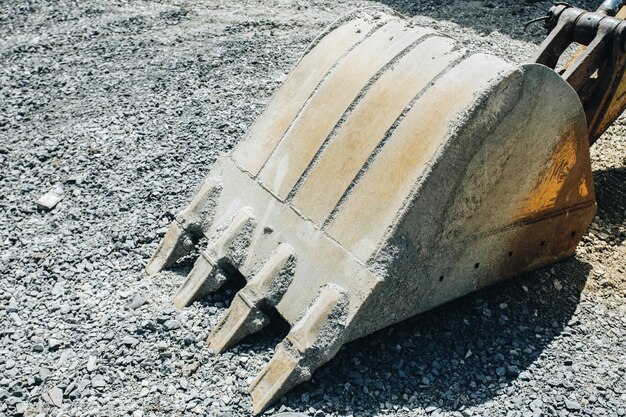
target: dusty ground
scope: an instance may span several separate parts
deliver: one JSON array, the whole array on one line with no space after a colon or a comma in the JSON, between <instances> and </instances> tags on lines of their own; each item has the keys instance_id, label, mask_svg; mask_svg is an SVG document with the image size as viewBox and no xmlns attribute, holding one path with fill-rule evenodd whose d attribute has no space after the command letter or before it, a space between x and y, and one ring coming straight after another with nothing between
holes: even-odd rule
<instances>
[{"instance_id":1,"label":"dusty ground","mask_svg":"<svg viewBox=\"0 0 626 417\"><path fill-rule=\"evenodd\" d=\"M147 1L5 1L0 4L0 286L0 415L189 415L248 416L247 384L266 362L286 329L276 326L221 356L210 355L203 340L230 298L231 289L179 313L170 307L169 296L191 265L189 259L151 280L141 270L174 214L194 192L217 153L233 147L313 36L340 14L375 2ZM317 416L416 415L626 415L626 125L621 120L591 150L599 210L593 225L572 259L475 294L345 346L335 358L268 412L289 409ZM388 1L381 2L417 21L440 29L476 50L485 50L513 61L527 60L544 33L539 24L524 34L521 23L545 13L549 2L501 1ZM58 183L66 190L64 200L51 212L38 211L33 201ZM596 1L576 4L593 8Z\"/></svg>"}]
</instances>

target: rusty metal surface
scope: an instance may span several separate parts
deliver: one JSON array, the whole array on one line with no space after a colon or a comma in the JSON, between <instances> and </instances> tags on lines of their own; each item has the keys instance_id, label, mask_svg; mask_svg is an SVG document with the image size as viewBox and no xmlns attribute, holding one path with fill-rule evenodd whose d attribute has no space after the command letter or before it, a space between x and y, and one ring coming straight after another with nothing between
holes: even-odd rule
<instances>
[{"instance_id":1,"label":"rusty metal surface","mask_svg":"<svg viewBox=\"0 0 626 417\"><path fill-rule=\"evenodd\" d=\"M564 67L562 76L577 92L585 109L587 119L590 144L594 143L601 134L616 120L626 107L626 86L624 80L624 75L626 68L626 23L623 19L625 9L616 10L621 2L607 1L595 12L590 12L561 3L551 8L546 21L546 27L551 31L539 49L534 61L555 69L559 58L571 43L578 43L583 45Z\"/></svg>"}]
</instances>

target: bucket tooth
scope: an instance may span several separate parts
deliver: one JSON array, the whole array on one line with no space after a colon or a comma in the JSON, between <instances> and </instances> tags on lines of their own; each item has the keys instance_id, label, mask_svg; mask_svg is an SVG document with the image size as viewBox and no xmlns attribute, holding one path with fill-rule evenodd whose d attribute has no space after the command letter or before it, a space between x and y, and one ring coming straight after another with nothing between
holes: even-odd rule
<instances>
[{"instance_id":1,"label":"bucket tooth","mask_svg":"<svg viewBox=\"0 0 626 417\"><path fill-rule=\"evenodd\" d=\"M291 281L295 265L295 257L293 249L287 244L281 244L273 251L268 260L252 278L246 286L237 293L230 307L214 328L207 340L209 346L218 352L222 352L248 335L259 331L269 323L267 316L259 308L264 305L274 306L281 300Z\"/></svg>"},{"instance_id":2,"label":"bucket tooth","mask_svg":"<svg viewBox=\"0 0 626 417\"><path fill-rule=\"evenodd\" d=\"M145 271L149 276L153 276L169 266L181 257L187 254L192 248L194 244L194 239L190 233L181 226L176 219L170 225L165 235L161 241L157 249L146 265Z\"/></svg>"},{"instance_id":3,"label":"bucket tooth","mask_svg":"<svg viewBox=\"0 0 626 417\"><path fill-rule=\"evenodd\" d=\"M253 414L257 415L264 411L268 406L277 400L291 388L300 383L310 379L310 375L306 375L306 371L300 368L300 357L292 353L284 346L285 342L282 342L276 349L274 356L249 387L253 405Z\"/></svg>"},{"instance_id":4,"label":"bucket tooth","mask_svg":"<svg viewBox=\"0 0 626 417\"><path fill-rule=\"evenodd\" d=\"M277 346L275 354L267 365L255 379L249 388L253 404L253 413L258 414L296 385L310 379L313 371L333 357L339 349L343 342L342 335L344 330L348 300L348 296L344 289L333 284L328 284L321 289L316 298L304 314L295 324L285 339Z\"/></svg>"},{"instance_id":5,"label":"bucket tooth","mask_svg":"<svg viewBox=\"0 0 626 417\"><path fill-rule=\"evenodd\" d=\"M211 175L206 178L199 191L195 195L191 202L176 216L176 219L185 229L190 231L193 235L200 236L207 231L214 217L215 201L221 191L220 182L216 177Z\"/></svg>"},{"instance_id":6,"label":"bucket tooth","mask_svg":"<svg viewBox=\"0 0 626 417\"><path fill-rule=\"evenodd\" d=\"M220 260L224 259L230 264L235 267L239 267L247 255L247 250L254 230L256 226L256 221L254 211L248 207L244 207L237 212L228 225L218 238L207 247L207 254L209 254L215 259Z\"/></svg>"},{"instance_id":7,"label":"bucket tooth","mask_svg":"<svg viewBox=\"0 0 626 417\"><path fill-rule=\"evenodd\" d=\"M234 217L219 238L206 248L197 259L192 269L174 296L173 303L178 308L183 308L205 295L218 290L224 283L226 279L218 265L222 261L226 261L234 266L238 266L245 257L250 236L253 231L255 225L254 212L248 208L242 208Z\"/></svg>"},{"instance_id":8,"label":"bucket tooth","mask_svg":"<svg viewBox=\"0 0 626 417\"><path fill-rule=\"evenodd\" d=\"M212 332L207 340L210 348L214 349L219 354L248 335L259 331L269 323L269 318L258 308L258 302L250 297L247 291L241 290L236 295L227 311L214 328Z\"/></svg>"},{"instance_id":9,"label":"bucket tooth","mask_svg":"<svg viewBox=\"0 0 626 417\"><path fill-rule=\"evenodd\" d=\"M200 190L194 197L190 204L177 215L175 220L170 225L153 256L149 260L145 269L148 275L152 276L171 265L177 260L189 253L202 234L203 230L207 229L213 216L212 209L208 203L211 197L215 196L218 191L217 182L213 177L208 177L203 184Z\"/></svg>"},{"instance_id":10,"label":"bucket tooth","mask_svg":"<svg viewBox=\"0 0 626 417\"><path fill-rule=\"evenodd\" d=\"M197 259L192 269L185 279L183 283L179 288L173 298L173 303L177 309L181 309L189 305L196 300L219 289L227 279L217 265L217 261L204 251L203 251Z\"/></svg>"}]
</instances>

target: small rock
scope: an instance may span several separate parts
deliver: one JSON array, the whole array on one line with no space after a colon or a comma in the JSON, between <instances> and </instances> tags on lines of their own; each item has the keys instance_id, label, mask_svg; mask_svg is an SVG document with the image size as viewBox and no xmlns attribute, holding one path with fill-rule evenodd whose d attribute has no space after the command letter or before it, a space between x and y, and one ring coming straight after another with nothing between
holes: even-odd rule
<instances>
[{"instance_id":1,"label":"small rock","mask_svg":"<svg viewBox=\"0 0 626 417\"><path fill-rule=\"evenodd\" d=\"M91 383L92 387L96 388L100 388L106 386L106 381L105 381L103 376L99 374L97 375L96 375L92 378Z\"/></svg>"},{"instance_id":2,"label":"small rock","mask_svg":"<svg viewBox=\"0 0 626 417\"><path fill-rule=\"evenodd\" d=\"M179 381L179 386L180 384L181 389L186 390L188 386L188 382L186 378L182 377Z\"/></svg>"},{"instance_id":3,"label":"small rock","mask_svg":"<svg viewBox=\"0 0 626 417\"><path fill-rule=\"evenodd\" d=\"M87 173L82 173L78 174L75 174L68 177L67 182L69 183L73 183L79 185L84 181L87 176Z\"/></svg>"},{"instance_id":4,"label":"small rock","mask_svg":"<svg viewBox=\"0 0 626 417\"><path fill-rule=\"evenodd\" d=\"M579 403L575 401L568 399L566 399L565 402L565 407L570 411L577 411L581 409L581 407Z\"/></svg>"},{"instance_id":5,"label":"small rock","mask_svg":"<svg viewBox=\"0 0 626 417\"><path fill-rule=\"evenodd\" d=\"M496 368L496 374L501 377L505 375L506 373L506 371L504 367L500 367Z\"/></svg>"},{"instance_id":6,"label":"small rock","mask_svg":"<svg viewBox=\"0 0 626 417\"><path fill-rule=\"evenodd\" d=\"M543 405L543 401L541 399L537 398L538 399L534 399L530 404L530 409L534 411L536 410L540 410Z\"/></svg>"},{"instance_id":7,"label":"small rock","mask_svg":"<svg viewBox=\"0 0 626 417\"><path fill-rule=\"evenodd\" d=\"M181 327L181 325L179 321L175 319L170 319L165 322L164 325L167 330L173 330L177 329Z\"/></svg>"},{"instance_id":8,"label":"small rock","mask_svg":"<svg viewBox=\"0 0 626 417\"><path fill-rule=\"evenodd\" d=\"M62 280L58 280L54 285L51 291L53 295L60 295L64 294L65 290L64 289L64 283L66 283Z\"/></svg>"},{"instance_id":9,"label":"small rock","mask_svg":"<svg viewBox=\"0 0 626 417\"><path fill-rule=\"evenodd\" d=\"M53 209L63 198L63 189L59 186L58 186L51 189L46 193L39 198L36 202L38 208L48 211Z\"/></svg>"},{"instance_id":10,"label":"small rock","mask_svg":"<svg viewBox=\"0 0 626 417\"><path fill-rule=\"evenodd\" d=\"M162 324L163 324L170 319L169 316L165 315L161 315L156 318L157 323Z\"/></svg>"},{"instance_id":11,"label":"small rock","mask_svg":"<svg viewBox=\"0 0 626 417\"><path fill-rule=\"evenodd\" d=\"M562 290L563 287L559 280L555 279L553 282L554 288L558 291Z\"/></svg>"},{"instance_id":12,"label":"small rock","mask_svg":"<svg viewBox=\"0 0 626 417\"><path fill-rule=\"evenodd\" d=\"M48 349L52 351L58 349L62 344L63 343L59 340L54 338L50 338L48 341Z\"/></svg>"},{"instance_id":13,"label":"small rock","mask_svg":"<svg viewBox=\"0 0 626 417\"><path fill-rule=\"evenodd\" d=\"M122 341L122 345L123 344L127 346L133 346L139 343L139 340L133 337L129 336L125 336Z\"/></svg>"},{"instance_id":14,"label":"small rock","mask_svg":"<svg viewBox=\"0 0 626 417\"><path fill-rule=\"evenodd\" d=\"M41 343L37 343L33 345L33 351L38 352L43 352L44 350L44 345Z\"/></svg>"},{"instance_id":15,"label":"small rock","mask_svg":"<svg viewBox=\"0 0 626 417\"><path fill-rule=\"evenodd\" d=\"M23 323L23 322L17 313L10 313L9 316L17 326L21 326Z\"/></svg>"},{"instance_id":16,"label":"small rock","mask_svg":"<svg viewBox=\"0 0 626 417\"><path fill-rule=\"evenodd\" d=\"M127 308L132 309L130 310L135 310L145 304L147 300L147 298L143 296L135 296L131 302L127 304Z\"/></svg>"},{"instance_id":17,"label":"small rock","mask_svg":"<svg viewBox=\"0 0 626 417\"><path fill-rule=\"evenodd\" d=\"M509 365L511 366L507 366L507 373L513 376L516 376L520 374L520 370L517 366L513 365Z\"/></svg>"},{"instance_id":18,"label":"small rock","mask_svg":"<svg viewBox=\"0 0 626 417\"><path fill-rule=\"evenodd\" d=\"M15 411L17 415L22 415L26 413L28 406L28 404L23 402L16 404L16 409Z\"/></svg>"},{"instance_id":19,"label":"small rock","mask_svg":"<svg viewBox=\"0 0 626 417\"><path fill-rule=\"evenodd\" d=\"M87 371L90 372L90 373L96 369L96 361L97 361L96 357L92 356L89 356L86 367Z\"/></svg>"},{"instance_id":20,"label":"small rock","mask_svg":"<svg viewBox=\"0 0 626 417\"><path fill-rule=\"evenodd\" d=\"M38 374L39 378L42 382L46 380L50 374L50 370L48 368L44 367L40 367L38 371Z\"/></svg>"},{"instance_id":21,"label":"small rock","mask_svg":"<svg viewBox=\"0 0 626 417\"><path fill-rule=\"evenodd\" d=\"M195 373L198 369L201 363L195 362L191 364L189 364L184 366L182 370L183 375L188 376L189 376Z\"/></svg>"},{"instance_id":22,"label":"small rock","mask_svg":"<svg viewBox=\"0 0 626 417\"><path fill-rule=\"evenodd\" d=\"M42 397L44 401L51 405L58 407L61 407L63 400L63 391L59 388L55 386L49 390L43 393Z\"/></svg>"}]
</instances>

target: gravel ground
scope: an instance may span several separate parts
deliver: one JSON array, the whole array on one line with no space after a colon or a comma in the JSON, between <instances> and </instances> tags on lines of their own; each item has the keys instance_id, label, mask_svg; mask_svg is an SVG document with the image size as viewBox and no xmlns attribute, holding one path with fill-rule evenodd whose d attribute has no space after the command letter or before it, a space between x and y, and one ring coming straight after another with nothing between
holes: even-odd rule
<instances>
[{"instance_id":1,"label":"gravel ground","mask_svg":"<svg viewBox=\"0 0 626 417\"><path fill-rule=\"evenodd\" d=\"M273 347L288 331L278 323L220 356L211 355L203 341L233 294L234 287L180 312L171 308L169 296L190 268L191 257L151 280L141 271L175 213L194 192L218 152L232 149L309 41L328 23L354 8L372 4L362 1L256 1L234 2L62 0L3 1L0 6L0 330L0 415L184 415L249 416L248 383L270 358ZM626 415L626 124L620 120L593 148L592 157L599 211L573 259L484 290L345 346L333 360L315 373L312 380L294 389L267 413L292 409L312 416L427 415L461 416ZM527 61L544 34L540 24L523 33L521 23L545 13L550 3L503 0L452 1L440 6L436 0L386 1L382 3L420 22L440 29L477 50L485 50L513 61ZM36 199L58 185L64 189L64 199L51 211L37 210ZM593 8L597 1L576 4Z\"/></svg>"}]
</instances>

